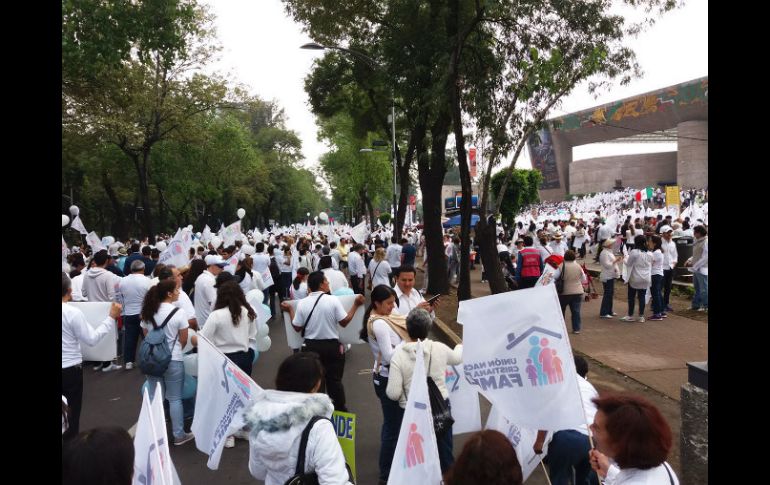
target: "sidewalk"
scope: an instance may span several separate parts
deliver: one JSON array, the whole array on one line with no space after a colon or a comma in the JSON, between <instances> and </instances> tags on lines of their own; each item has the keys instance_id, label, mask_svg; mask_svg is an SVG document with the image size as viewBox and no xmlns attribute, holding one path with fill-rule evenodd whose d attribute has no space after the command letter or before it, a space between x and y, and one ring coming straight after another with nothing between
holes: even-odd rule
<instances>
[{"instance_id":1,"label":"sidewalk","mask_svg":"<svg viewBox=\"0 0 770 485\"><path fill-rule=\"evenodd\" d=\"M618 318L626 314L627 306L624 293L619 296L616 290L613 308L618 317L612 320L599 319L600 297L583 303L581 310L582 326L580 335L569 334L571 344L574 349L611 368L675 400L680 401L680 387L687 382L687 362L708 360L708 323L691 319L671 312L666 320L628 323L621 322ZM481 272L478 266L471 273L471 290L474 298L490 295L489 284L480 282ZM571 330L571 317L568 309L565 316L567 328ZM455 321L443 328L445 333L453 331L450 327L458 328ZM452 288L453 298L457 288ZM596 289L602 290L600 283ZM456 319L456 308L453 313ZM650 313L647 308L645 315Z\"/></svg>"}]
</instances>

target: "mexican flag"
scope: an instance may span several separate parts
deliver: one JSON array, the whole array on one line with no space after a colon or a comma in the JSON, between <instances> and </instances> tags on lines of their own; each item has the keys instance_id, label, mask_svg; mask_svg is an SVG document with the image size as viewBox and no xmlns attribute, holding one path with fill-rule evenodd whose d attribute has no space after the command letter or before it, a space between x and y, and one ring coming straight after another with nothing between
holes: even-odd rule
<instances>
[{"instance_id":1,"label":"mexican flag","mask_svg":"<svg viewBox=\"0 0 770 485\"><path fill-rule=\"evenodd\" d=\"M651 199L653 196L653 189L652 187L648 187L644 189L635 193L635 200L637 201L641 201Z\"/></svg>"}]
</instances>

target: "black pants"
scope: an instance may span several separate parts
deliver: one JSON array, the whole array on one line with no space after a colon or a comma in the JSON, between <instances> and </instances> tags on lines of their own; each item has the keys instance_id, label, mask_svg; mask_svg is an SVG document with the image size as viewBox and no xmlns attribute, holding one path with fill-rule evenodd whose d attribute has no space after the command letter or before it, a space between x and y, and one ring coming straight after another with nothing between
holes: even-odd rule
<instances>
[{"instance_id":1,"label":"black pants","mask_svg":"<svg viewBox=\"0 0 770 485\"><path fill-rule=\"evenodd\" d=\"M670 296L672 287L673 279L673 270L664 270L663 289L663 300L664 310L670 306Z\"/></svg>"},{"instance_id":2,"label":"black pants","mask_svg":"<svg viewBox=\"0 0 770 485\"><path fill-rule=\"evenodd\" d=\"M604 247L603 245L606 240L607 239L598 241L598 247L596 255L594 261L597 262L599 261L599 256Z\"/></svg>"},{"instance_id":3,"label":"black pants","mask_svg":"<svg viewBox=\"0 0 770 485\"><path fill-rule=\"evenodd\" d=\"M64 433L63 438L65 441L77 436L79 432L79 419L82 406L83 374L82 365L78 364L67 368L63 368L61 372L62 382L62 389L61 393L66 397L70 409L69 424L68 430Z\"/></svg>"},{"instance_id":4,"label":"black pants","mask_svg":"<svg viewBox=\"0 0 770 485\"><path fill-rule=\"evenodd\" d=\"M254 352L252 348L247 351L242 351L224 354L234 363L245 373L250 376L251 376L253 362L254 356Z\"/></svg>"},{"instance_id":5,"label":"black pants","mask_svg":"<svg viewBox=\"0 0 770 485\"><path fill-rule=\"evenodd\" d=\"M365 277L360 277L353 275L350 276L352 288L354 294L358 294L365 295L364 286Z\"/></svg>"},{"instance_id":6,"label":"black pants","mask_svg":"<svg viewBox=\"0 0 770 485\"><path fill-rule=\"evenodd\" d=\"M303 352L316 352L319 356L325 370L325 381L322 385L321 392L327 393L333 402L335 410L347 412L345 394L342 379L344 371L345 361L345 354L342 350L340 342L336 339L320 340L305 339L302 349Z\"/></svg>"},{"instance_id":7,"label":"black pants","mask_svg":"<svg viewBox=\"0 0 770 485\"><path fill-rule=\"evenodd\" d=\"M536 277L521 277L519 282L519 289L533 288L537 282L540 277L538 276Z\"/></svg>"}]
</instances>

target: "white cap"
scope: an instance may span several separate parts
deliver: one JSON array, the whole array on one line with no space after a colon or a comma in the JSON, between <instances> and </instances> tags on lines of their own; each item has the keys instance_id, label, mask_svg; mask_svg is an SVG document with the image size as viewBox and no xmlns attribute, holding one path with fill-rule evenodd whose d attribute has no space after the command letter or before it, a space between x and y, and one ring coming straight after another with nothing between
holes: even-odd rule
<instances>
[{"instance_id":1,"label":"white cap","mask_svg":"<svg viewBox=\"0 0 770 485\"><path fill-rule=\"evenodd\" d=\"M225 267L228 263L227 261L223 260L221 256L217 255L207 255L205 258L205 262L207 266L216 265L221 267Z\"/></svg>"},{"instance_id":2,"label":"white cap","mask_svg":"<svg viewBox=\"0 0 770 485\"><path fill-rule=\"evenodd\" d=\"M661 234L673 231L673 229L672 227L668 225L665 225L661 227L660 232Z\"/></svg>"}]
</instances>

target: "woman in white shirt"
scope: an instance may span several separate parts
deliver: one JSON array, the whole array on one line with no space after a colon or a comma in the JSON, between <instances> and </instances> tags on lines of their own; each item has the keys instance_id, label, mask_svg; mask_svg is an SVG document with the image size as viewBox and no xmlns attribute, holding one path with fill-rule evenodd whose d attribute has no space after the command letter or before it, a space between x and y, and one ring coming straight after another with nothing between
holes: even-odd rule
<instances>
[{"instance_id":1,"label":"woman in white shirt","mask_svg":"<svg viewBox=\"0 0 770 485\"><path fill-rule=\"evenodd\" d=\"M651 286L652 308L653 315L649 319L652 321L660 321L667 317L663 303L662 290L663 292L664 266L665 257L662 251L662 237L655 235L648 238L648 247L652 254L653 258L651 268Z\"/></svg>"},{"instance_id":2,"label":"woman in white shirt","mask_svg":"<svg viewBox=\"0 0 770 485\"><path fill-rule=\"evenodd\" d=\"M158 383L164 383L165 398L169 401L169 411L171 419L175 445L181 445L193 439L192 433L184 433L184 426L182 399L182 392L184 380L184 370L182 349L187 343L189 325L184 311L178 309L173 304L178 298L180 289L174 279L161 281L155 286L150 288L145 297L140 315L142 320L141 325L145 338L150 329L159 327L171 315L163 330L166 336L169 347L172 351L172 358L166 371L162 377L147 375L150 397L153 397Z\"/></svg>"},{"instance_id":3,"label":"woman in white shirt","mask_svg":"<svg viewBox=\"0 0 770 485\"><path fill-rule=\"evenodd\" d=\"M390 359L398 345L408 338L405 316L391 313L396 306L398 300L395 290L388 285L384 284L375 286L370 296L371 302L364 319L366 323L361 331L360 336L363 340L367 341L374 356L373 378L374 390L381 403L383 415L379 461L380 474L379 479L383 482L387 482L396 446L404 412L397 401L389 399L386 393L389 376Z\"/></svg>"},{"instance_id":4,"label":"woman in white shirt","mask_svg":"<svg viewBox=\"0 0 770 485\"><path fill-rule=\"evenodd\" d=\"M386 252L384 248L380 247L375 250L373 259L369 262L368 271L370 275L371 283L371 289L379 285L390 285L390 281L388 275L392 272L392 268L385 259Z\"/></svg>"},{"instance_id":5,"label":"woman in white shirt","mask_svg":"<svg viewBox=\"0 0 770 485\"><path fill-rule=\"evenodd\" d=\"M292 283L290 287L290 296L292 300L300 300L304 298L308 295L307 278L310 273L308 269L304 267L299 267L297 270L297 274Z\"/></svg>"},{"instance_id":6,"label":"woman in white shirt","mask_svg":"<svg viewBox=\"0 0 770 485\"><path fill-rule=\"evenodd\" d=\"M651 269L653 257L652 253L647 251L647 242L645 236L641 235L637 235L634 239L634 248L630 253L626 263L628 274L628 311L627 315L619 320L626 322L634 322L633 316L636 297L639 301L639 313L638 322L645 322L644 313L646 290L651 284Z\"/></svg>"},{"instance_id":7,"label":"woman in white shirt","mask_svg":"<svg viewBox=\"0 0 770 485\"><path fill-rule=\"evenodd\" d=\"M604 242L604 249L600 255L600 261L602 269L600 275L600 280L603 286L603 295L600 310L600 317L606 319L611 319L615 314L613 311L613 301L615 280L617 277L617 265L623 258L622 254L616 257L611 250L615 240L609 239Z\"/></svg>"}]
</instances>

